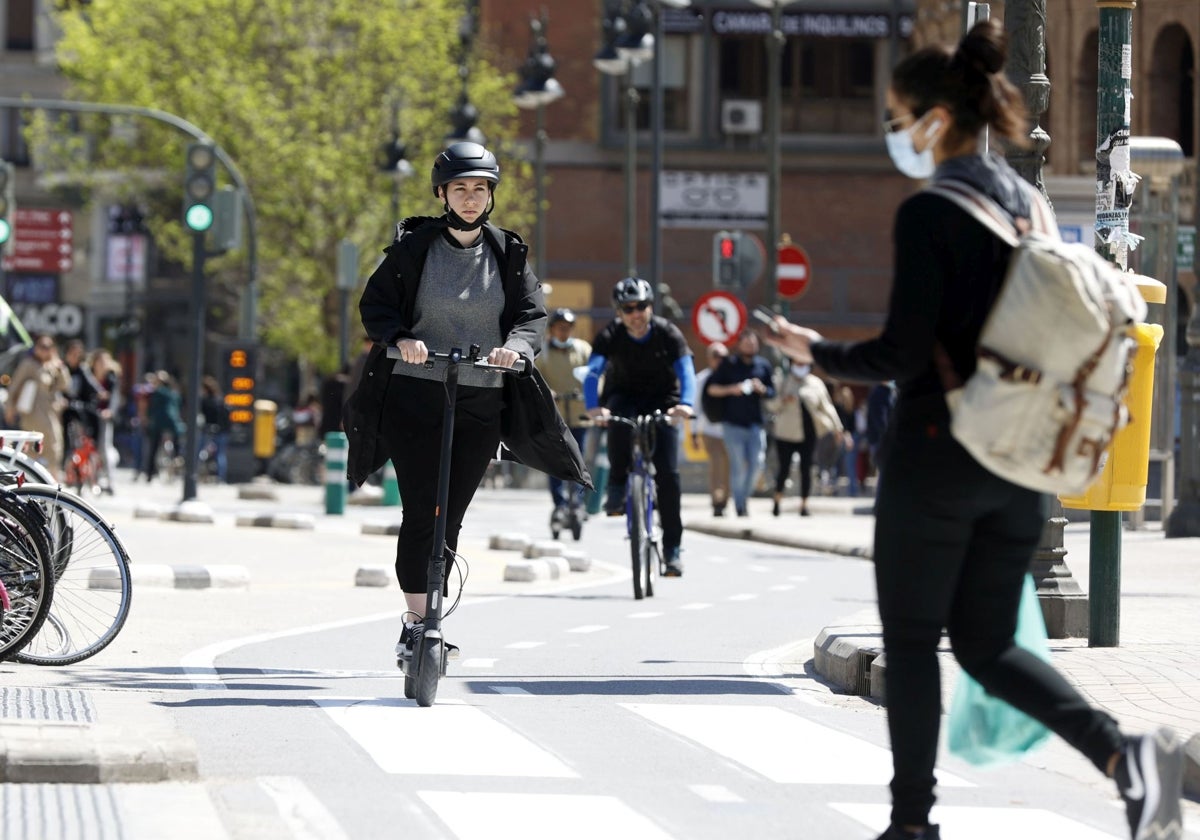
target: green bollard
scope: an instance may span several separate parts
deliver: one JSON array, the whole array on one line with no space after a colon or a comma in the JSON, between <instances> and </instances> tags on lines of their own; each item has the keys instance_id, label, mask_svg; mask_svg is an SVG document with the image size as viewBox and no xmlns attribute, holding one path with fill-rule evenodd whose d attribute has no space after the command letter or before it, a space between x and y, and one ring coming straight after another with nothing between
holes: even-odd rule
<instances>
[{"instance_id":1,"label":"green bollard","mask_svg":"<svg viewBox=\"0 0 1200 840\"><path fill-rule=\"evenodd\" d=\"M385 506L401 506L402 502L399 491L396 473L393 463L389 460L383 465L383 480L382 484L383 494L381 505Z\"/></svg>"},{"instance_id":2,"label":"green bollard","mask_svg":"<svg viewBox=\"0 0 1200 840\"><path fill-rule=\"evenodd\" d=\"M592 515L598 514L601 510L606 492L610 466L607 451L607 432L596 427L591 431L600 433L592 473L594 486L588 497L586 507L588 513Z\"/></svg>"},{"instance_id":3,"label":"green bollard","mask_svg":"<svg viewBox=\"0 0 1200 840\"><path fill-rule=\"evenodd\" d=\"M347 465L348 440L345 433L338 431L326 433L325 440L325 514L344 515L348 491L346 473Z\"/></svg>"}]
</instances>

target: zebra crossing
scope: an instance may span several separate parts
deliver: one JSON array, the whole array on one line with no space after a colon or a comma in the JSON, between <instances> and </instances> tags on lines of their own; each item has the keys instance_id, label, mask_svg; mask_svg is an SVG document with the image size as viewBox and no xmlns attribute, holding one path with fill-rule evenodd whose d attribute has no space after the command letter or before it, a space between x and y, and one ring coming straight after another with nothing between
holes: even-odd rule
<instances>
[{"instance_id":1,"label":"zebra crossing","mask_svg":"<svg viewBox=\"0 0 1200 840\"><path fill-rule=\"evenodd\" d=\"M445 837L455 840L557 840L562 837L684 840L689 833L662 825L655 816L611 794L567 792L550 781L564 779L588 782L566 759L512 729L483 707L452 699L418 710L411 701L321 698L313 701L387 773L406 775L416 780L415 795L446 828ZM873 802L832 801L825 804L827 820L861 825L862 831L845 837L873 838L889 820L886 786L891 774L888 750L775 705L615 702L620 713L667 732L758 778L782 786L870 786L878 789ZM1035 807L938 805L932 819L942 824L943 837L979 840L1009 840L1017 835L1061 840L1111 840L1124 835L1105 832L1050 810ZM751 795L722 784L687 784L679 780L698 801L751 808ZM944 790L979 788L975 783L939 768L939 784ZM520 789L486 790L488 779L523 779ZM497 685L495 693L522 697L509 685ZM474 777L472 784L447 783L446 777ZM978 799L994 803L998 797L981 790ZM782 836L822 836L814 833Z\"/></svg>"}]
</instances>

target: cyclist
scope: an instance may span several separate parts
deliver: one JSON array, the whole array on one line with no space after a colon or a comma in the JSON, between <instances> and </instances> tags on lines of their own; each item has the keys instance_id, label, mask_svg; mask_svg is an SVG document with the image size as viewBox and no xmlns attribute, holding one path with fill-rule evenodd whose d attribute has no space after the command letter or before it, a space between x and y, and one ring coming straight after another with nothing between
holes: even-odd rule
<instances>
[{"instance_id":1,"label":"cyclist","mask_svg":"<svg viewBox=\"0 0 1200 840\"><path fill-rule=\"evenodd\" d=\"M618 316L596 336L584 384L584 397L588 415L602 425L610 415L631 417L663 410L673 419L692 417L695 392L695 375L691 352L682 333L673 323L653 313L653 292L647 280L628 276L617 283L611 296ZM663 534L663 552L667 576L681 576L683 568L680 557L682 530L677 428L664 425L659 428L653 460L656 469L657 503ZM625 485L630 465L632 430L622 425L609 426L609 473L605 511L608 516L619 516L624 512ZM605 381L603 395L598 391L601 375Z\"/></svg>"},{"instance_id":2,"label":"cyclist","mask_svg":"<svg viewBox=\"0 0 1200 840\"><path fill-rule=\"evenodd\" d=\"M354 394L353 403L375 413L370 422L346 423L352 446L374 460L376 448L387 452L396 470L403 510L396 555L396 572L409 611L396 650L398 660L410 658L423 630L428 564L433 550L437 483L441 454L444 369L423 367L430 351L444 351L472 343L481 345L489 363L511 367L520 358L530 371L542 344L546 315L541 286L526 264L527 248L518 235L488 223L501 173L495 154L475 142L452 143L436 157L431 174L432 194L443 202L443 216L411 217L400 222L382 263L369 278L359 305L365 333L377 344L366 362L362 388L370 388L369 395ZM499 445L503 375L462 366L459 373L446 525L447 556L456 548L463 517ZM390 364L382 350L387 344L399 348L402 360ZM361 456L350 453L351 468Z\"/></svg>"},{"instance_id":3,"label":"cyclist","mask_svg":"<svg viewBox=\"0 0 1200 840\"><path fill-rule=\"evenodd\" d=\"M583 419L583 407L579 382L574 373L575 369L587 365L592 349L589 343L572 335L576 324L576 316L570 308L557 308L550 314L546 346L537 360L537 366L554 394L557 407L582 451L587 427ZM565 514L568 506L582 507L585 488L579 485L567 488L562 480L552 476L548 480L556 515Z\"/></svg>"}]
</instances>

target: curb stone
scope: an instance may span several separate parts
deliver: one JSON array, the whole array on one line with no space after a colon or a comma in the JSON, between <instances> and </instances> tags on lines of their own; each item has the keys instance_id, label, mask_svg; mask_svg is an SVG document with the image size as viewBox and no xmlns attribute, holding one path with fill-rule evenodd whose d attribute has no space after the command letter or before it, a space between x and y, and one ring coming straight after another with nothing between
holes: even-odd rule
<instances>
[{"instance_id":1,"label":"curb stone","mask_svg":"<svg viewBox=\"0 0 1200 840\"><path fill-rule=\"evenodd\" d=\"M194 740L171 732L145 732L122 726L32 723L0 723L0 783L140 783L166 781L191 781L198 779L198 761Z\"/></svg>"},{"instance_id":2,"label":"curb stone","mask_svg":"<svg viewBox=\"0 0 1200 840\"><path fill-rule=\"evenodd\" d=\"M305 513L273 513L275 514L243 515L237 515L236 525L243 527L265 527L284 528L300 530L315 530L315 516Z\"/></svg>"},{"instance_id":3,"label":"curb stone","mask_svg":"<svg viewBox=\"0 0 1200 840\"><path fill-rule=\"evenodd\" d=\"M186 565L174 566L163 564L130 564L130 583L138 587L188 589L227 588L244 588L249 586L250 578L247 567L236 565ZM95 569L89 575L88 588L107 590L119 588L118 579L112 569Z\"/></svg>"}]
</instances>

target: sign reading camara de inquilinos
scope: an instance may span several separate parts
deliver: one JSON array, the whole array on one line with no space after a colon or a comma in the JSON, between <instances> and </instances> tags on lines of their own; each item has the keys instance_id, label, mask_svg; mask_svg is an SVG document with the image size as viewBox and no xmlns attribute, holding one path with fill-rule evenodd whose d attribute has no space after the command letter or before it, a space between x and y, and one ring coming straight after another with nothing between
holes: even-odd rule
<instances>
[{"instance_id":1,"label":"sign reading camara de inquilinos","mask_svg":"<svg viewBox=\"0 0 1200 840\"><path fill-rule=\"evenodd\" d=\"M660 177L660 220L663 227L688 228L741 228L746 229L765 228L767 223L767 178L764 172L729 172L663 171Z\"/></svg>"}]
</instances>

